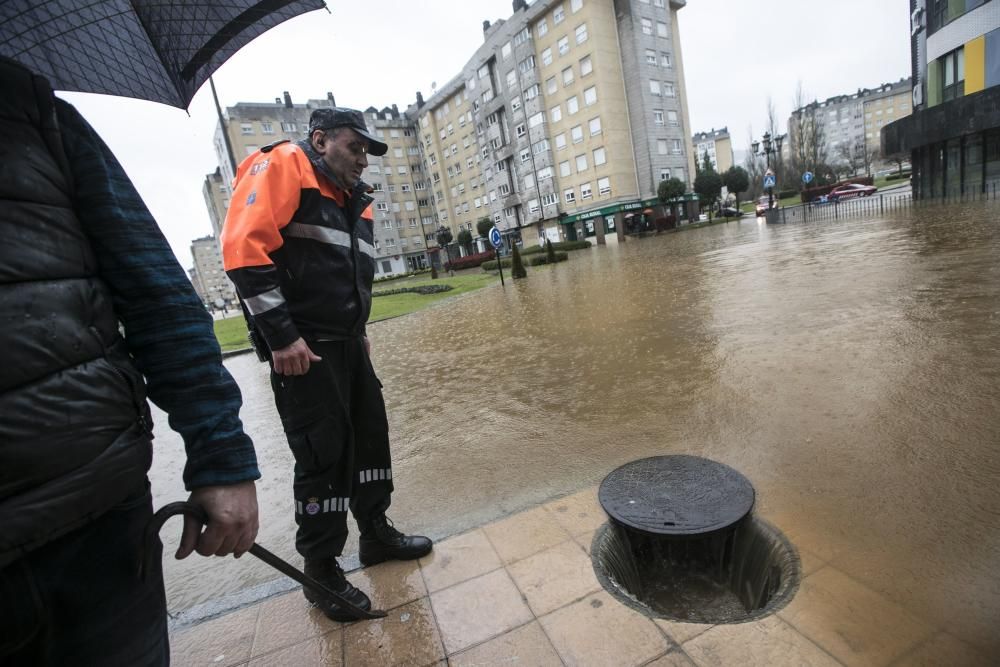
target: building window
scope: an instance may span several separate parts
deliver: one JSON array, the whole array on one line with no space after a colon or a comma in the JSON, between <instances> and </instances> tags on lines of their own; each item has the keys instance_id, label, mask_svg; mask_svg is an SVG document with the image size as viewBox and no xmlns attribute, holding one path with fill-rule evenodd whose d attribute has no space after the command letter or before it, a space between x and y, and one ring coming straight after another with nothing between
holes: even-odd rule
<instances>
[{"instance_id":1,"label":"building window","mask_svg":"<svg viewBox=\"0 0 1000 667\"><path fill-rule=\"evenodd\" d=\"M501 183L498 188L499 194L501 196L506 196L510 194L510 189L509 185L505 183Z\"/></svg>"},{"instance_id":2,"label":"building window","mask_svg":"<svg viewBox=\"0 0 1000 667\"><path fill-rule=\"evenodd\" d=\"M282 131L288 133L297 132L297 127L296 123L286 122L282 122L280 125Z\"/></svg>"},{"instance_id":3,"label":"building window","mask_svg":"<svg viewBox=\"0 0 1000 667\"><path fill-rule=\"evenodd\" d=\"M554 9L553 14L553 22L555 26L562 22L565 18L563 5L560 5Z\"/></svg>"},{"instance_id":4,"label":"building window","mask_svg":"<svg viewBox=\"0 0 1000 667\"><path fill-rule=\"evenodd\" d=\"M588 40L588 33L586 23L579 25L575 30L575 34L576 44L581 44Z\"/></svg>"},{"instance_id":5,"label":"building window","mask_svg":"<svg viewBox=\"0 0 1000 667\"><path fill-rule=\"evenodd\" d=\"M579 143L583 141L583 133L582 126L577 125L571 129L571 139L574 144Z\"/></svg>"},{"instance_id":6,"label":"building window","mask_svg":"<svg viewBox=\"0 0 1000 667\"><path fill-rule=\"evenodd\" d=\"M646 49L645 52L646 63L650 65L657 65L657 60L656 51L652 49Z\"/></svg>"},{"instance_id":7,"label":"building window","mask_svg":"<svg viewBox=\"0 0 1000 667\"><path fill-rule=\"evenodd\" d=\"M575 191L571 188L564 190L564 199L567 204L574 204L576 199L575 195Z\"/></svg>"},{"instance_id":8,"label":"building window","mask_svg":"<svg viewBox=\"0 0 1000 667\"><path fill-rule=\"evenodd\" d=\"M580 187L581 199L586 200L592 198L592 192L591 185L588 181L587 183L583 183Z\"/></svg>"},{"instance_id":9,"label":"building window","mask_svg":"<svg viewBox=\"0 0 1000 667\"><path fill-rule=\"evenodd\" d=\"M597 102L597 94L595 85L590 87L584 90L584 102L586 106L591 106Z\"/></svg>"},{"instance_id":10,"label":"building window","mask_svg":"<svg viewBox=\"0 0 1000 667\"><path fill-rule=\"evenodd\" d=\"M576 156L576 169L578 173L585 171L588 167L588 163L586 154L583 154Z\"/></svg>"},{"instance_id":11,"label":"building window","mask_svg":"<svg viewBox=\"0 0 1000 667\"><path fill-rule=\"evenodd\" d=\"M560 162L559 167L560 173L560 177L568 177L571 173L571 168L570 163L567 159L567 161Z\"/></svg>"},{"instance_id":12,"label":"building window","mask_svg":"<svg viewBox=\"0 0 1000 667\"><path fill-rule=\"evenodd\" d=\"M595 117L589 121L589 130L591 136L595 136L601 134L602 130L600 117Z\"/></svg>"},{"instance_id":13,"label":"building window","mask_svg":"<svg viewBox=\"0 0 1000 667\"><path fill-rule=\"evenodd\" d=\"M653 109L654 124L662 126L664 123L664 115L662 109Z\"/></svg>"},{"instance_id":14,"label":"building window","mask_svg":"<svg viewBox=\"0 0 1000 667\"><path fill-rule=\"evenodd\" d=\"M578 112L579 108L578 100L575 95L567 100L567 113L570 115L574 114Z\"/></svg>"},{"instance_id":15,"label":"building window","mask_svg":"<svg viewBox=\"0 0 1000 667\"><path fill-rule=\"evenodd\" d=\"M558 90L558 85L555 75L545 81L547 94L553 94Z\"/></svg>"},{"instance_id":16,"label":"building window","mask_svg":"<svg viewBox=\"0 0 1000 667\"><path fill-rule=\"evenodd\" d=\"M671 110L667 112L667 118L669 125L675 127L679 126L678 117L676 111Z\"/></svg>"},{"instance_id":17,"label":"building window","mask_svg":"<svg viewBox=\"0 0 1000 667\"><path fill-rule=\"evenodd\" d=\"M668 68L672 67L671 55L667 52L660 52L660 63L662 67Z\"/></svg>"},{"instance_id":18,"label":"building window","mask_svg":"<svg viewBox=\"0 0 1000 667\"><path fill-rule=\"evenodd\" d=\"M946 102L955 99L964 95L964 46L940 58L942 74L941 78L942 100Z\"/></svg>"},{"instance_id":19,"label":"building window","mask_svg":"<svg viewBox=\"0 0 1000 667\"><path fill-rule=\"evenodd\" d=\"M516 86L517 80L517 76L515 70L512 70L507 73L506 78L506 82L508 89L512 89Z\"/></svg>"},{"instance_id":20,"label":"building window","mask_svg":"<svg viewBox=\"0 0 1000 667\"><path fill-rule=\"evenodd\" d=\"M538 199L533 199L528 202L529 213L534 214L539 212L540 208Z\"/></svg>"},{"instance_id":21,"label":"building window","mask_svg":"<svg viewBox=\"0 0 1000 667\"><path fill-rule=\"evenodd\" d=\"M661 22L657 22L657 36L662 37L668 37L668 28L666 23Z\"/></svg>"},{"instance_id":22,"label":"building window","mask_svg":"<svg viewBox=\"0 0 1000 667\"><path fill-rule=\"evenodd\" d=\"M641 21L641 25L642 33L646 35L653 35L653 24L650 19L642 18Z\"/></svg>"},{"instance_id":23,"label":"building window","mask_svg":"<svg viewBox=\"0 0 1000 667\"><path fill-rule=\"evenodd\" d=\"M667 97L674 97L675 93L674 84L669 82L664 82L664 95Z\"/></svg>"},{"instance_id":24,"label":"building window","mask_svg":"<svg viewBox=\"0 0 1000 667\"><path fill-rule=\"evenodd\" d=\"M261 122L261 129L263 134L274 134L273 124L270 122Z\"/></svg>"},{"instance_id":25,"label":"building window","mask_svg":"<svg viewBox=\"0 0 1000 667\"><path fill-rule=\"evenodd\" d=\"M668 147L666 139L657 139L657 154L664 155L668 154Z\"/></svg>"},{"instance_id":26,"label":"building window","mask_svg":"<svg viewBox=\"0 0 1000 667\"><path fill-rule=\"evenodd\" d=\"M526 26L514 36L513 41L514 46L517 46L531 39L531 34L528 28Z\"/></svg>"},{"instance_id":27,"label":"building window","mask_svg":"<svg viewBox=\"0 0 1000 667\"><path fill-rule=\"evenodd\" d=\"M548 31L548 26L545 17L538 22L536 26L536 33L538 37L544 36Z\"/></svg>"},{"instance_id":28,"label":"building window","mask_svg":"<svg viewBox=\"0 0 1000 667\"><path fill-rule=\"evenodd\" d=\"M593 150L594 164L595 166L599 166L606 163L606 155L604 146Z\"/></svg>"},{"instance_id":29,"label":"building window","mask_svg":"<svg viewBox=\"0 0 1000 667\"><path fill-rule=\"evenodd\" d=\"M561 150L565 148L567 144L566 137L565 133L561 133L555 136L555 145L557 150Z\"/></svg>"},{"instance_id":30,"label":"building window","mask_svg":"<svg viewBox=\"0 0 1000 667\"><path fill-rule=\"evenodd\" d=\"M661 89L660 82L655 80L650 80L649 83L650 93L654 96L661 96Z\"/></svg>"},{"instance_id":31,"label":"building window","mask_svg":"<svg viewBox=\"0 0 1000 667\"><path fill-rule=\"evenodd\" d=\"M516 97L511 100L511 108L512 112L518 111L521 107L521 101L520 97Z\"/></svg>"},{"instance_id":32,"label":"building window","mask_svg":"<svg viewBox=\"0 0 1000 667\"><path fill-rule=\"evenodd\" d=\"M552 167L544 167L539 169L537 173L537 178L539 182L544 180L551 179L553 176Z\"/></svg>"},{"instance_id":33,"label":"building window","mask_svg":"<svg viewBox=\"0 0 1000 667\"><path fill-rule=\"evenodd\" d=\"M528 124L529 128L536 127L544 122L544 114L540 112L531 116L528 120Z\"/></svg>"},{"instance_id":34,"label":"building window","mask_svg":"<svg viewBox=\"0 0 1000 667\"><path fill-rule=\"evenodd\" d=\"M678 155L682 153L681 144L681 139L672 139L672 152L674 155Z\"/></svg>"},{"instance_id":35,"label":"building window","mask_svg":"<svg viewBox=\"0 0 1000 667\"><path fill-rule=\"evenodd\" d=\"M548 151L550 147L548 139L542 139L532 144L532 152L537 155Z\"/></svg>"},{"instance_id":36,"label":"building window","mask_svg":"<svg viewBox=\"0 0 1000 667\"><path fill-rule=\"evenodd\" d=\"M540 93L540 89L538 84L534 84L524 91L524 96L525 100L530 100L536 98Z\"/></svg>"},{"instance_id":37,"label":"building window","mask_svg":"<svg viewBox=\"0 0 1000 667\"><path fill-rule=\"evenodd\" d=\"M568 52L569 48L569 42L568 37L564 36L558 40L557 44L557 48L560 55L564 55Z\"/></svg>"},{"instance_id":38,"label":"building window","mask_svg":"<svg viewBox=\"0 0 1000 667\"><path fill-rule=\"evenodd\" d=\"M522 149L520 152L520 160L522 164L528 162L531 158L531 151L528 149Z\"/></svg>"},{"instance_id":39,"label":"building window","mask_svg":"<svg viewBox=\"0 0 1000 667\"><path fill-rule=\"evenodd\" d=\"M582 8L583 4L583 0L571 0L570 5L572 13L576 13Z\"/></svg>"},{"instance_id":40,"label":"building window","mask_svg":"<svg viewBox=\"0 0 1000 667\"><path fill-rule=\"evenodd\" d=\"M597 180L599 195L606 195L611 193L610 181L609 177L604 177Z\"/></svg>"},{"instance_id":41,"label":"building window","mask_svg":"<svg viewBox=\"0 0 1000 667\"><path fill-rule=\"evenodd\" d=\"M546 48L541 55L543 66L551 65L552 61L552 52L551 48Z\"/></svg>"},{"instance_id":42,"label":"building window","mask_svg":"<svg viewBox=\"0 0 1000 667\"><path fill-rule=\"evenodd\" d=\"M571 66L566 68L562 72L562 78L564 86L567 86L574 81L573 67Z\"/></svg>"},{"instance_id":43,"label":"building window","mask_svg":"<svg viewBox=\"0 0 1000 667\"><path fill-rule=\"evenodd\" d=\"M522 73L526 73L530 71L535 67L534 57L533 55L526 58L518 63L518 70Z\"/></svg>"},{"instance_id":44,"label":"building window","mask_svg":"<svg viewBox=\"0 0 1000 667\"><path fill-rule=\"evenodd\" d=\"M560 105L557 105L550 110L550 118L553 123L560 121L562 117L562 114Z\"/></svg>"},{"instance_id":45,"label":"building window","mask_svg":"<svg viewBox=\"0 0 1000 667\"><path fill-rule=\"evenodd\" d=\"M533 173L527 173L524 178L524 189L528 190L533 188L535 184L535 177Z\"/></svg>"},{"instance_id":46,"label":"building window","mask_svg":"<svg viewBox=\"0 0 1000 667\"><path fill-rule=\"evenodd\" d=\"M660 170L660 181L670 180L671 175L671 170L666 168Z\"/></svg>"},{"instance_id":47,"label":"building window","mask_svg":"<svg viewBox=\"0 0 1000 667\"><path fill-rule=\"evenodd\" d=\"M580 60L580 67L581 77L584 77L592 73L592 64L591 57L588 55Z\"/></svg>"},{"instance_id":48,"label":"building window","mask_svg":"<svg viewBox=\"0 0 1000 667\"><path fill-rule=\"evenodd\" d=\"M253 125L250 123L241 123L241 135L253 135L254 133Z\"/></svg>"},{"instance_id":49,"label":"building window","mask_svg":"<svg viewBox=\"0 0 1000 667\"><path fill-rule=\"evenodd\" d=\"M515 127L515 133L517 138L523 137L526 133L526 129L525 124L521 123Z\"/></svg>"},{"instance_id":50,"label":"building window","mask_svg":"<svg viewBox=\"0 0 1000 667\"><path fill-rule=\"evenodd\" d=\"M541 200L543 206L554 205L558 200L556 193L550 193L542 195Z\"/></svg>"}]
</instances>

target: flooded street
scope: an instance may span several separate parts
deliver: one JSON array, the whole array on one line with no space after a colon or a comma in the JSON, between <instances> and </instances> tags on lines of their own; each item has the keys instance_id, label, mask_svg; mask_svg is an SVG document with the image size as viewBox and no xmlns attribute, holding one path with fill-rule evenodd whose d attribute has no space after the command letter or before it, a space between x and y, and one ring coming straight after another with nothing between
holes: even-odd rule
<instances>
[{"instance_id":1,"label":"flooded street","mask_svg":"<svg viewBox=\"0 0 1000 667\"><path fill-rule=\"evenodd\" d=\"M757 511L787 532L793 542L912 611L981 647L1000 652L995 629L1000 618L1000 215L997 206L979 205L919 208L878 217L767 226L752 219L575 252L560 266L530 269L528 279L466 294L426 310L369 327L376 370L384 383L394 450L394 522L408 531L443 537L595 483L623 462L652 455L684 452L721 461L744 473L757 489ZM291 493L292 461L275 411L265 366L245 354L226 362L244 392L243 422L255 441L262 470L260 543L296 564ZM169 606L173 612L277 578L277 573L248 556L238 561L194 558L180 563L165 557ZM184 498L182 445L159 411L153 479L156 506ZM181 523L175 519L161 533L172 555ZM348 540L348 552L357 551L356 531Z\"/></svg>"}]
</instances>

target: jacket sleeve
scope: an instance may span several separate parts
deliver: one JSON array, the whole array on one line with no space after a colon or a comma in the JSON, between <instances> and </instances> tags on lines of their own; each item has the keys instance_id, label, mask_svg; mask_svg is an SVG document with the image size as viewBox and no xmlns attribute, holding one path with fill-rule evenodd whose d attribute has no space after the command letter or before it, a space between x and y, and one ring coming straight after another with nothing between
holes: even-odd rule
<instances>
[{"instance_id":1,"label":"jacket sleeve","mask_svg":"<svg viewBox=\"0 0 1000 667\"><path fill-rule=\"evenodd\" d=\"M252 442L244 432L239 416L242 399L238 386L224 366L211 319L148 209L109 148L71 105L57 99L57 111L75 188L75 211L98 259L100 275L111 291L115 313L123 327L125 344L146 381L148 397L168 414L170 427L182 436L188 456L183 479L188 490L206 486L231 484L260 478Z\"/></svg>"},{"instance_id":2,"label":"jacket sleeve","mask_svg":"<svg viewBox=\"0 0 1000 667\"><path fill-rule=\"evenodd\" d=\"M290 144L279 146L268 152L257 152L246 159L239 167L231 202L221 236L224 268L234 284L256 327L271 350L281 349L298 339L300 335L292 320L278 280L278 271L270 256L284 244L279 230L288 225L299 205L301 188L301 165L294 154L297 148Z\"/></svg>"}]
</instances>

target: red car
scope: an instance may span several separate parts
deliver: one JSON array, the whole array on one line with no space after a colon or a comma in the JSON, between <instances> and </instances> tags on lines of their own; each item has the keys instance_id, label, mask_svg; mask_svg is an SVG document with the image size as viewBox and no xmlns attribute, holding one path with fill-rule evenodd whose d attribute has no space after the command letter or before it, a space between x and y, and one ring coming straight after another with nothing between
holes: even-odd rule
<instances>
[{"instance_id":1,"label":"red car","mask_svg":"<svg viewBox=\"0 0 1000 667\"><path fill-rule=\"evenodd\" d=\"M828 196L830 201L837 201L841 199L846 199L858 197L871 196L877 191L877 187L859 184L848 184L836 188L830 192Z\"/></svg>"}]
</instances>

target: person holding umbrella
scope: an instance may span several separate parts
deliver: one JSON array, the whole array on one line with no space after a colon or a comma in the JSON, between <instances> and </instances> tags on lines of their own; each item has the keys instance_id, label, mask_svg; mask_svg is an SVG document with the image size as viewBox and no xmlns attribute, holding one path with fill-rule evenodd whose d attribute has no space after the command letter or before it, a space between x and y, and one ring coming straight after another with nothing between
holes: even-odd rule
<instances>
[{"instance_id":1,"label":"person holding umbrella","mask_svg":"<svg viewBox=\"0 0 1000 667\"><path fill-rule=\"evenodd\" d=\"M361 111L334 107L313 110L306 139L293 143L283 141L265 147L246 158L237 170L233 195L222 234L224 265L272 362L271 381L277 407L296 463L293 490L297 530L296 547L305 560L305 573L365 610L372 606L367 596L348 582L337 560L346 544L348 509L354 515L360 530L360 559L365 566L391 559L416 559L432 551L431 539L398 532L386 516L393 487L386 412L379 381L373 369L365 326L371 309L375 258L370 189L361 179L369 154L383 156L388 146L369 133ZM356 617L331 602L321 606L328 617L342 622ZM315 595L306 587L305 598L316 603Z\"/></svg>"}]
</instances>

